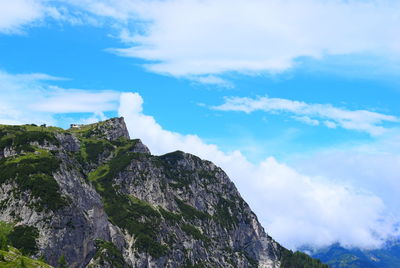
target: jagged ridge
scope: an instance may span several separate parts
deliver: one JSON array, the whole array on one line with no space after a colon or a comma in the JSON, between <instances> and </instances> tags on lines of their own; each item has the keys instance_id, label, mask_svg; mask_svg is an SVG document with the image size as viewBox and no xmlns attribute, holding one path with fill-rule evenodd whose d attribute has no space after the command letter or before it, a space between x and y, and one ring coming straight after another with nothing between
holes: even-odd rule
<instances>
[{"instance_id":1,"label":"jagged ridge","mask_svg":"<svg viewBox=\"0 0 400 268\"><path fill-rule=\"evenodd\" d=\"M161 156L153 156L145 145L139 140L130 140L123 118L116 118L95 124L79 126L66 130L57 128L31 125L19 126L0 126L0 220L38 228L37 249L31 256L44 256L48 263L55 265L62 255L71 267L275 267L280 267L282 261L284 267L308 267L296 266L296 256L283 248L264 232L256 217L225 173L212 163L179 151ZM307 263L306 257L301 256L303 263Z\"/></svg>"}]
</instances>

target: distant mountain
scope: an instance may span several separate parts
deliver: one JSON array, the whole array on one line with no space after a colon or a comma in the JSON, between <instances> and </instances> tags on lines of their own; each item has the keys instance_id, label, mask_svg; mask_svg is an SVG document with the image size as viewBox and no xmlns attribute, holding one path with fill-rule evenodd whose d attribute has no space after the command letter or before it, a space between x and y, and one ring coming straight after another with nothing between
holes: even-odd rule
<instances>
[{"instance_id":1,"label":"distant mountain","mask_svg":"<svg viewBox=\"0 0 400 268\"><path fill-rule=\"evenodd\" d=\"M312 256L319 259L333 268L400 268L400 240L388 243L384 248L373 250L347 249L337 244L331 246L312 254Z\"/></svg>"},{"instance_id":2,"label":"distant mountain","mask_svg":"<svg viewBox=\"0 0 400 268\"><path fill-rule=\"evenodd\" d=\"M31 125L15 126L0 125L0 267L46 267L43 262L59 267L105 267L139 267L176 267L197 268L203 267L322 268L328 267L303 253L294 253L284 248L266 234L257 218L224 171L210 162L189 154L178 151L155 157L140 140L130 140L123 118L115 118L90 125L74 125L68 130L52 127Z\"/></svg>"}]
</instances>

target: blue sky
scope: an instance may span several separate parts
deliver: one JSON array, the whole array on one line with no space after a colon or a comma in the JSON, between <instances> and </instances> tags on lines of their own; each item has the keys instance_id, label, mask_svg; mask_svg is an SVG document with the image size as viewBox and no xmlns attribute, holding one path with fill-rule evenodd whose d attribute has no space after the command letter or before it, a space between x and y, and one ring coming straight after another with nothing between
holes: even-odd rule
<instances>
[{"instance_id":1,"label":"blue sky","mask_svg":"<svg viewBox=\"0 0 400 268\"><path fill-rule=\"evenodd\" d=\"M18 0L0 2L0 124L47 123L67 128L71 122L89 123L119 115L125 116L131 136L142 139L156 155L181 149L211 160L225 169L257 214L268 232L284 245L293 248L306 244L318 247L338 242L346 246L379 247L387 240L397 236L400 211L396 205L399 201L400 147L399 69L400 49L400 3L396 1L333 1L311 0L282 2L277 0L217 1L171 0L164 1L110 0L61 1Z\"/></svg>"}]
</instances>

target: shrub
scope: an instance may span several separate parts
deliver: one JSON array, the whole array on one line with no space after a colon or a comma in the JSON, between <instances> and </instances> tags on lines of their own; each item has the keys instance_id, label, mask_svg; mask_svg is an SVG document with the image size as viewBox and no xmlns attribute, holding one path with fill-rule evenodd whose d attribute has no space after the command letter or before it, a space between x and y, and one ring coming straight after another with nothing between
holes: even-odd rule
<instances>
[{"instance_id":1,"label":"shrub","mask_svg":"<svg viewBox=\"0 0 400 268\"><path fill-rule=\"evenodd\" d=\"M32 255L36 253L38 249L37 247L36 240L38 238L39 234L37 227L20 225L21 226L15 226L13 230L8 236L9 243L14 247L18 249L25 255Z\"/></svg>"}]
</instances>

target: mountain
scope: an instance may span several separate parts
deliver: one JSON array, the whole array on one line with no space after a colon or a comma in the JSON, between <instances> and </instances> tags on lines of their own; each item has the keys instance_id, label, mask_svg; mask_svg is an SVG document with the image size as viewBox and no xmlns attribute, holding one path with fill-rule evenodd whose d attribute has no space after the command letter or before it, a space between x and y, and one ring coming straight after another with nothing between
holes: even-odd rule
<instances>
[{"instance_id":1,"label":"mountain","mask_svg":"<svg viewBox=\"0 0 400 268\"><path fill-rule=\"evenodd\" d=\"M319 259L333 268L340 268L344 267L355 268L396 268L400 267L400 240L388 242L382 249L369 250L355 249L357 248L347 249L337 244L332 245L326 248L318 250L312 256Z\"/></svg>"},{"instance_id":2,"label":"mountain","mask_svg":"<svg viewBox=\"0 0 400 268\"><path fill-rule=\"evenodd\" d=\"M9 255L13 252L21 259L31 257L28 267L45 267L33 260L39 259L53 266L64 267L258 267L273 268L328 267L302 253L294 253L284 248L267 235L256 217L223 170L210 162L180 151L158 156L151 155L149 149L139 140L130 140L123 118L115 118L91 125L73 125L67 131L60 128L31 125L14 126L0 125L0 228L0 264L11 267Z\"/></svg>"}]
</instances>

